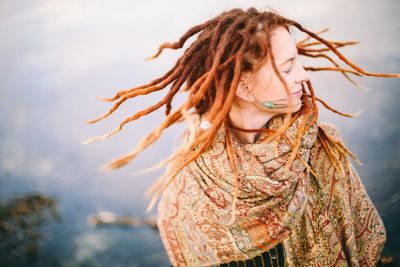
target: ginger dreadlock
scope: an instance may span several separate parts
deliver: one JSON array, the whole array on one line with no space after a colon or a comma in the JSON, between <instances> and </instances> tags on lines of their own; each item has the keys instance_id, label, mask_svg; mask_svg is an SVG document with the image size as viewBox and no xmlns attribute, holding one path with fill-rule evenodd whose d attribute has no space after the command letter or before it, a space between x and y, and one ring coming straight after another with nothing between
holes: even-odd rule
<instances>
[{"instance_id":1,"label":"ginger dreadlock","mask_svg":"<svg viewBox=\"0 0 400 267\"><path fill-rule=\"evenodd\" d=\"M272 11L259 11L254 8L244 9L234 9L224 12L202 24L192 27L176 42L162 44L155 55L147 59L153 59L159 56L164 49L180 49L190 37L198 34L197 38L176 62L175 66L162 76L146 84L129 89L118 91L112 98L98 98L104 101L110 102L117 101L109 111L96 119L86 122L92 124L107 117L128 99L162 90L171 84L171 86L166 96L158 102L123 120L115 130L107 134L87 140L84 144L105 139L121 131L126 124L149 114L165 106L166 119L141 141L133 151L109 163L108 170L117 169L127 164L145 149L159 139L165 129L188 118L191 112L205 116L211 127L198 130L193 137L167 159L159 164L159 167L167 163L171 163L167 171L146 193L153 195L147 210L149 212L160 194L184 167L194 160L207 149L212 142L218 130L222 126L228 136L227 151L232 170L236 173L236 162L233 148L229 138L229 127L235 127L229 123L228 114L232 105L241 74L247 72L256 72L269 54L271 58L273 70L284 85L286 93L290 94L287 84L277 69L274 57L271 52L270 33L278 27L285 27L289 32L289 27L293 26L309 36L296 43L299 55L315 58L319 57L327 59L335 67L318 67L304 66L307 71L337 71L343 74L349 81L358 86L347 74L350 73L359 76L392 77L400 77L400 74L368 73L344 57L337 49L344 46L357 44L357 42L342 42L328 41L320 36L326 29L315 33L305 28L297 22L286 18ZM302 135L317 119L318 113L316 101L320 102L324 107L342 116L351 117L357 115L340 112L315 96L311 81L306 81L309 92L302 85L303 97L312 99L312 106L306 100L300 111L293 115L289 110L282 126L276 131L265 129L238 129L244 131L266 131L270 133L262 142L269 142L277 138L286 138L293 148L286 166L290 166L297 155ZM334 151L339 151L340 157L344 156L348 165L347 154L361 164L355 155L348 150L342 142L334 139L322 131L318 131L318 137L335 167L343 173L343 166ZM306 114L293 144L283 133L300 114ZM181 91L189 92L186 102L173 111L171 104L176 94ZM325 53L331 51L351 69L343 68L332 58ZM234 207L237 197L238 179L235 179ZM298 157L315 176L316 174L308 164ZM307 119L312 115L312 122L306 125ZM310 48L323 44L325 48ZM316 42L308 42L312 37ZM292 107L291 98L288 107Z\"/></svg>"}]
</instances>

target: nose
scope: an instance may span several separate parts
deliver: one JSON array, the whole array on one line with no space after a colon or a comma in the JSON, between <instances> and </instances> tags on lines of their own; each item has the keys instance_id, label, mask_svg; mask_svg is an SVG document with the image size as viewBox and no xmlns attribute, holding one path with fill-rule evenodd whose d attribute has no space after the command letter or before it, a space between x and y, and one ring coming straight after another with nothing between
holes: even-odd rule
<instances>
[{"instance_id":1,"label":"nose","mask_svg":"<svg viewBox=\"0 0 400 267\"><path fill-rule=\"evenodd\" d=\"M297 83L301 83L306 81L309 80L310 77L309 74L304 68L301 64L298 64L298 72L296 77L296 81Z\"/></svg>"}]
</instances>

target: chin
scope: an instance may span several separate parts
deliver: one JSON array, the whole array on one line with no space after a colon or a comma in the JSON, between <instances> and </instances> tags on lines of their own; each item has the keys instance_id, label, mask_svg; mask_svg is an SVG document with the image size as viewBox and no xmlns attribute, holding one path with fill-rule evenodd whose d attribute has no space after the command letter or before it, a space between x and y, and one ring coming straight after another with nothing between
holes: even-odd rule
<instances>
[{"instance_id":1,"label":"chin","mask_svg":"<svg viewBox=\"0 0 400 267\"><path fill-rule=\"evenodd\" d=\"M293 107L292 111L291 112L292 114L297 112L301 110L302 105L300 104L295 104ZM280 109L275 111L275 112L272 113L276 114L287 114L285 113L289 112L289 108L283 108L285 109Z\"/></svg>"},{"instance_id":2,"label":"chin","mask_svg":"<svg viewBox=\"0 0 400 267\"><path fill-rule=\"evenodd\" d=\"M297 103L293 105L292 112L293 113L294 113L300 110L302 106L302 102L300 101L299 101ZM286 109L289 111L289 108Z\"/></svg>"}]
</instances>

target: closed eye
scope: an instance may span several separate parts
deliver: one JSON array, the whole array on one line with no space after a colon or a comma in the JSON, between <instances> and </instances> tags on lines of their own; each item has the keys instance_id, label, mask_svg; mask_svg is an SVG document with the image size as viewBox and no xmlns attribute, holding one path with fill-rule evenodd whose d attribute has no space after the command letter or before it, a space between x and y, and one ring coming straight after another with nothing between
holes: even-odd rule
<instances>
[{"instance_id":1,"label":"closed eye","mask_svg":"<svg viewBox=\"0 0 400 267\"><path fill-rule=\"evenodd\" d=\"M285 71L283 72L285 73L290 73L292 69L290 69Z\"/></svg>"},{"instance_id":2,"label":"closed eye","mask_svg":"<svg viewBox=\"0 0 400 267\"><path fill-rule=\"evenodd\" d=\"M297 58L295 57L296 58L291 58L290 61L287 62L290 62L290 68L282 72L286 73L286 74L291 72L294 60Z\"/></svg>"}]
</instances>

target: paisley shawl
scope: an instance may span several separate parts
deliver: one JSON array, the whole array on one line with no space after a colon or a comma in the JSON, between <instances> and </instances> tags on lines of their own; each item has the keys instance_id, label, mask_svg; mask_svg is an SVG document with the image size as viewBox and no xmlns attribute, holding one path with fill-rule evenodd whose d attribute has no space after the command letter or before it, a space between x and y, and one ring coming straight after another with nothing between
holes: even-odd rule
<instances>
[{"instance_id":1,"label":"paisley shawl","mask_svg":"<svg viewBox=\"0 0 400 267\"><path fill-rule=\"evenodd\" d=\"M226 148L226 136L222 126L219 130L211 146L199 157L183 169L163 193L158 206L158 216L157 223L162 241L171 262L175 266L210 266L237 260L246 260L257 256L281 242L284 246L285 266L376 266L386 240L386 233L383 222L368 195L357 172L351 164L347 168L345 163L348 159L342 157L338 151L333 151L343 164L345 176L333 166L317 135L320 130L334 139L343 142L338 129L332 124L316 122L302 136L298 155L313 168L315 177L296 156L288 172L283 167L289 158L292 148L286 139L265 143L243 144L231 133L240 177L235 221L232 225L228 223L231 217L235 175L230 166ZM304 118L301 114L285 132L289 139L294 143L298 128ZM276 130L282 125L286 114L273 116L267 124L267 128ZM194 116L196 125L200 124L202 118Z\"/></svg>"}]
</instances>

